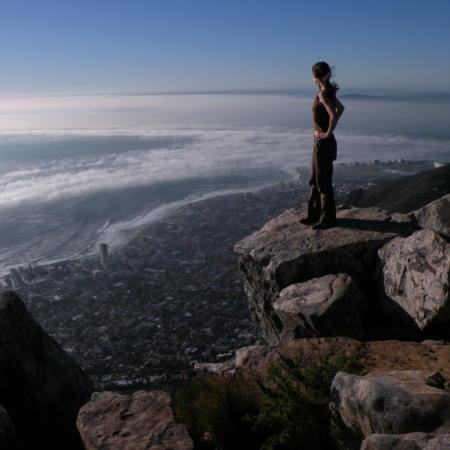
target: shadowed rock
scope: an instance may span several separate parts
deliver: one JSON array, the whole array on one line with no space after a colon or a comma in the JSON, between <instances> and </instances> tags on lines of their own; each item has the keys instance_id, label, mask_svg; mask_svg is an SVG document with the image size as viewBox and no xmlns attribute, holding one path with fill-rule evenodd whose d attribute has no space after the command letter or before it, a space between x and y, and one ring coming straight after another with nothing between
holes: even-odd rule
<instances>
[{"instance_id":1,"label":"shadowed rock","mask_svg":"<svg viewBox=\"0 0 450 450\"><path fill-rule=\"evenodd\" d=\"M6 410L0 405L0 449L11 450L19 450L19 444L17 436L14 427L10 418Z\"/></svg>"},{"instance_id":2,"label":"shadowed rock","mask_svg":"<svg viewBox=\"0 0 450 450\"><path fill-rule=\"evenodd\" d=\"M414 321L418 328L425 333L437 335L441 338L450 336L449 322L450 318L450 295L449 288L450 266L450 244L433 230L421 230L404 239L399 238L391 241L378 251L383 274L384 289L387 296L401 307Z\"/></svg>"},{"instance_id":3,"label":"shadowed rock","mask_svg":"<svg viewBox=\"0 0 450 450\"><path fill-rule=\"evenodd\" d=\"M409 236L414 230L414 226L407 216L397 214L394 219L385 212L378 209L362 209L349 207L338 212L338 226L327 230L316 231L298 222L306 213L304 208L291 209L266 224L263 228L236 244L235 251L239 259L239 266L244 279L244 287L250 303L250 311L254 322L259 331L270 344L278 343L283 332L283 323L272 305L278 300L281 291L291 285L332 274L348 273L361 288L363 280L366 288L370 290L370 274L376 269L378 249L397 236Z\"/></svg>"},{"instance_id":4,"label":"shadowed rock","mask_svg":"<svg viewBox=\"0 0 450 450\"><path fill-rule=\"evenodd\" d=\"M346 336L359 339L363 336L362 317L367 313L367 305L363 294L351 277L346 274L337 274L313 279L307 282L294 284L282 290L279 299L273 303L274 310L280 319L283 325L279 338L281 342L288 342L294 339L306 337Z\"/></svg>"},{"instance_id":5,"label":"shadowed rock","mask_svg":"<svg viewBox=\"0 0 450 450\"><path fill-rule=\"evenodd\" d=\"M76 364L40 326L34 319L18 296L10 291L0 293L0 403L8 412L18 436L25 448L44 448L50 450L71 449L84 449L76 428L76 421L79 408L88 401L92 392L92 386L90 380Z\"/></svg>"},{"instance_id":6,"label":"shadowed rock","mask_svg":"<svg viewBox=\"0 0 450 450\"><path fill-rule=\"evenodd\" d=\"M363 377L352 375L342 372L338 373L333 380L330 403L333 425L340 430L339 437L341 448L358 450L364 438L374 434L388 434L393 435L417 432L432 434L447 434L450 409L450 395L443 390L445 381L438 372L426 371L400 371L396 372L372 372Z\"/></svg>"},{"instance_id":7,"label":"shadowed rock","mask_svg":"<svg viewBox=\"0 0 450 450\"><path fill-rule=\"evenodd\" d=\"M146 392L140 391L130 395L122 395L111 392L94 393L90 402L81 408L77 421L77 425L86 450L95 450L99 449L108 450L147 450L151 449L184 450L193 450L193 443L187 432L185 425L175 423L170 397L167 393L158 391Z\"/></svg>"}]
</instances>

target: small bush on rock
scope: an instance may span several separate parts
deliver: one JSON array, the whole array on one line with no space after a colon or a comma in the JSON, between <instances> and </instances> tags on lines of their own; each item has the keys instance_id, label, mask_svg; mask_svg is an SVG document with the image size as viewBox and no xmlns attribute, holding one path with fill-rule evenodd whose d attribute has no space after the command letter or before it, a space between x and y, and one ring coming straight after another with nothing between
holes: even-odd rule
<instances>
[{"instance_id":1,"label":"small bush on rock","mask_svg":"<svg viewBox=\"0 0 450 450\"><path fill-rule=\"evenodd\" d=\"M259 380L255 380L242 375L228 376L223 375L193 382L177 391L173 396L174 406L177 421L185 424L197 450L284 450L297 449L320 450L334 449L328 404L330 393L331 383L336 373L340 371L357 374L362 371L357 354L350 358L342 352L332 359L326 356L322 358L318 364L302 367L302 353L293 359L279 355L281 363L268 367L269 383L264 384Z\"/></svg>"},{"instance_id":2,"label":"small bush on rock","mask_svg":"<svg viewBox=\"0 0 450 450\"><path fill-rule=\"evenodd\" d=\"M314 363L307 367L301 367L302 359L302 354L297 355L293 360L280 355L280 364L276 366L272 364L267 371L272 387L267 386L258 381L260 388L264 395L258 415L247 418L254 424L253 431L264 430L271 435L262 446L261 450L295 449L322 450L335 448L332 439L331 420L328 404L332 380L337 372L342 371L356 374L361 372L361 366L358 355L349 358L342 352L332 359L324 355L318 365Z\"/></svg>"},{"instance_id":3,"label":"small bush on rock","mask_svg":"<svg viewBox=\"0 0 450 450\"><path fill-rule=\"evenodd\" d=\"M254 380L240 375L230 376L221 375L221 376L208 378L204 380L191 382L188 386L176 392L173 399L177 421L185 424L195 444L195 449L234 450L241 449L260 450L262 442L261 432L252 431L252 423L243 420L245 416L258 414L262 398L262 394Z\"/></svg>"}]
</instances>

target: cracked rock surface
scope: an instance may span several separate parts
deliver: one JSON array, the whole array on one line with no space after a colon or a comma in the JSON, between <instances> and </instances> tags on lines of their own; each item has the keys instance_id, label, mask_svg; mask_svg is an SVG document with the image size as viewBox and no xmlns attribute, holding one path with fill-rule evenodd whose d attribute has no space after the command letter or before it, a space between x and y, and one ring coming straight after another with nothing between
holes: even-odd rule
<instances>
[{"instance_id":1,"label":"cracked rock surface","mask_svg":"<svg viewBox=\"0 0 450 450\"><path fill-rule=\"evenodd\" d=\"M294 339L308 337L346 336L358 339L363 337L363 326L362 319L367 311L367 304L364 295L350 276L342 273L337 275L327 275L321 278L316 278L303 283L293 284L281 291L279 299L274 302L273 307L283 325L280 337L280 342L288 342Z\"/></svg>"},{"instance_id":2,"label":"cracked rock surface","mask_svg":"<svg viewBox=\"0 0 450 450\"><path fill-rule=\"evenodd\" d=\"M386 295L406 312L420 330L430 335L436 335L440 338L450 338L449 322L450 318L450 293L449 289L450 269L450 243L433 230L426 229L418 231L406 238L397 238L387 244L379 250L380 263L383 271L383 282Z\"/></svg>"},{"instance_id":3,"label":"cracked rock surface","mask_svg":"<svg viewBox=\"0 0 450 450\"><path fill-rule=\"evenodd\" d=\"M336 375L332 383L330 403L333 424L339 431L340 449L359 449L362 441L372 434L389 435L395 435L413 433L426 433L434 435L447 434L449 430L450 396L444 389L445 380L439 372L406 370L406 371L373 372L362 377L341 372Z\"/></svg>"},{"instance_id":4,"label":"cracked rock surface","mask_svg":"<svg viewBox=\"0 0 450 450\"><path fill-rule=\"evenodd\" d=\"M420 227L434 230L450 237L450 194L449 194L427 205L420 209L409 214L409 215Z\"/></svg>"},{"instance_id":5,"label":"cracked rock surface","mask_svg":"<svg viewBox=\"0 0 450 450\"><path fill-rule=\"evenodd\" d=\"M261 230L254 233L236 244L235 251L239 259L239 265L244 281L244 288L249 299L251 315L256 326L268 343L273 345L280 342L283 331L283 323L274 307L274 303L279 299L281 291L291 285L332 274L346 273L363 289L371 290L370 274L376 269L378 249L397 236L409 236L415 229L413 222L405 215L400 214L390 215L376 207L368 209L349 207L338 211L338 227L316 231L300 223L300 219L306 215L305 207L289 210L266 224Z\"/></svg>"},{"instance_id":6,"label":"cracked rock surface","mask_svg":"<svg viewBox=\"0 0 450 450\"><path fill-rule=\"evenodd\" d=\"M81 408L78 416L77 425L86 450L151 450L193 450L193 443L184 425L175 423L170 397L166 392L156 391L147 392L139 391L131 395L122 395L112 392L94 393L90 402Z\"/></svg>"}]
</instances>

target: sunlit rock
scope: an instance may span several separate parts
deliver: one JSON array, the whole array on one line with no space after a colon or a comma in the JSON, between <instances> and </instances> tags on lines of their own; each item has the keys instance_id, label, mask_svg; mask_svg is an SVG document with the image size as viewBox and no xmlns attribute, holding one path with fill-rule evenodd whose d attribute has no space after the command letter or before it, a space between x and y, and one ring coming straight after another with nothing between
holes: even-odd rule
<instances>
[{"instance_id":1,"label":"sunlit rock","mask_svg":"<svg viewBox=\"0 0 450 450\"><path fill-rule=\"evenodd\" d=\"M383 277L384 290L389 299L399 305L415 323L417 327L425 333L441 337L450 337L450 295L449 288L450 266L450 244L433 230L420 230L406 238L399 238L390 242L379 250L379 254Z\"/></svg>"},{"instance_id":2,"label":"sunlit rock","mask_svg":"<svg viewBox=\"0 0 450 450\"><path fill-rule=\"evenodd\" d=\"M336 375L332 383L330 403L333 426L340 431L336 435L340 444L340 448L358 450L363 440L372 434L391 435L414 433L445 434L449 432L448 426L450 417L450 395L444 389L444 379L438 372L426 371L394 371L390 372L373 372L362 377L341 372Z\"/></svg>"}]
</instances>

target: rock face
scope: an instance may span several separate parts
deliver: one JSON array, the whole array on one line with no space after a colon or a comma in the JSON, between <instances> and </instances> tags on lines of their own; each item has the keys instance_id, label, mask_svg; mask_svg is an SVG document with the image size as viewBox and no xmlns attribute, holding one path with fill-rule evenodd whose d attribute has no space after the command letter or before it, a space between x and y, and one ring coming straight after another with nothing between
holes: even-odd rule
<instances>
[{"instance_id":1,"label":"rock face","mask_svg":"<svg viewBox=\"0 0 450 450\"><path fill-rule=\"evenodd\" d=\"M20 298L13 293L7 291L0 294L0 404L5 408L9 415L19 438L25 448L45 448L49 450L71 449L84 449L76 428L76 420L79 408L88 401L92 392L91 382L85 374L51 337L47 335L27 310Z\"/></svg>"},{"instance_id":2,"label":"rock face","mask_svg":"<svg viewBox=\"0 0 450 450\"><path fill-rule=\"evenodd\" d=\"M388 297L402 308L415 323L418 328L430 335L434 334L442 338L450 338L450 293L449 289L450 271L450 244L434 231L426 229L419 231L404 239L399 238L391 241L378 251L383 274L384 289Z\"/></svg>"},{"instance_id":3,"label":"rock face","mask_svg":"<svg viewBox=\"0 0 450 450\"><path fill-rule=\"evenodd\" d=\"M443 450L450 449L450 434L446 434L441 436L436 436L424 433L412 433L404 435L383 435L375 434L370 436L364 440L361 446L361 450Z\"/></svg>"},{"instance_id":4,"label":"rock face","mask_svg":"<svg viewBox=\"0 0 450 450\"><path fill-rule=\"evenodd\" d=\"M282 322L281 332L279 338L281 342L288 342L294 339L305 337L347 336L359 339L363 337L363 328L362 319L367 311L367 305L364 295L349 275L345 274L327 275L321 278L316 278L304 283L293 284L281 291L279 298L273 304L274 311Z\"/></svg>"},{"instance_id":5,"label":"rock face","mask_svg":"<svg viewBox=\"0 0 450 450\"><path fill-rule=\"evenodd\" d=\"M363 377L347 374L343 372L338 373L333 381L330 404L333 424L340 432L341 448L358 450L363 439L373 434L383 434L396 435L414 433L427 433L435 436L449 433L448 424L450 417L450 395L444 389L444 379L438 372L426 371L395 371L393 372L372 372Z\"/></svg>"},{"instance_id":6,"label":"rock face","mask_svg":"<svg viewBox=\"0 0 450 450\"><path fill-rule=\"evenodd\" d=\"M450 195L447 195L425 206L417 211L410 213L411 218L422 228L431 229L450 237Z\"/></svg>"},{"instance_id":7,"label":"rock face","mask_svg":"<svg viewBox=\"0 0 450 450\"><path fill-rule=\"evenodd\" d=\"M280 342L284 325L273 305L279 298L281 291L291 285L332 274L345 273L351 276L359 286L371 291L370 274L376 269L378 249L397 236L409 236L414 230L414 225L408 217L398 214L394 218L379 209L362 209L349 207L338 212L338 227L316 232L298 221L305 216L305 208L291 209L269 222L260 230L236 244L235 251L239 259L239 264L244 280L244 287L250 302L250 310L254 323L267 342L274 345Z\"/></svg>"},{"instance_id":8,"label":"rock face","mask_svg":"<svg viewBox=\"0 0 450 450\"><path fill-rule=\"evenodd\" d=\"M77 421L77 425L86 450L96 450L100 449L109 450L148 450L152 449L183 450L193 450L193 443L184 425L175 423L170 397L167 393L158 391L147 392L139 391L130 396L110 392L94 393L90 402L81 408Z\"/></svg>"},{"instance_id":9,"label":"rock face","mask_svg":"<svg viewBox=\"0 0 450 450\"><path fill-rule=\"evenodd\" d=\"M10 418L6 410L0 405L0 449L14 450L19 449L19 444L17 436L14 427Z\"/></svg>"},{"instance_id":10,"label":"rock face","mask_svg":"<svg viewBox=\"0 0 450 450\"><path fill-rule=\"evenodd\" d=\"M254 323L270 345L237 350L235 359L213 367L216 372L241 372L259 376L263 380L267 367L278 360L280 355L292 357L302 351L302 365L307 366L324 355L334 356L342 349L347 355L359 353L363 367L371 373L363 377L341 373L337 374L333 382L330 406L341 449L386 450L426 449L431 450L450 449L450 346L439 339L450 339L450 194L408 215L384 212L379 209L340 208L337 227L326 230L315 231L299 223L299 218L306 216L305 208L290 209L235 246ZM363 342L349 338L380 340L385 339L420 339L424 343L389 340ZM199 365L200 369L208 371L213 368Z\"/></svg>"}]
</instances>

